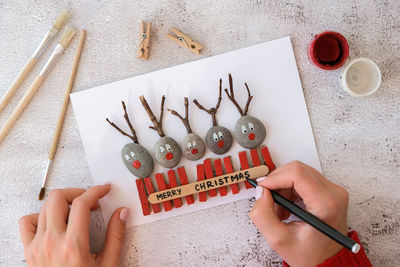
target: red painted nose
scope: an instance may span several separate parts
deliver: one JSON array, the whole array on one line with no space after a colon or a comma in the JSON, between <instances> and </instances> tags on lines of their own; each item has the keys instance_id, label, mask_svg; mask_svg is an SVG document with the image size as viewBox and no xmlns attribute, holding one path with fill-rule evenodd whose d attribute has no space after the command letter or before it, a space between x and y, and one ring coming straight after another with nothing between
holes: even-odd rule
<instances>
[{"instance_id":1,"label":"red painted nose","mask_svg":"<svg viewBox=\"0 0 400 267\"><path fill-rule=\"evenodd\" d=\"M166 154L165 158L168 160L174 159L173 158L173 154L170 152Z\"/></svg>"},{"instance_id":2,"label":"red painted nose","mask_svg":"<svg viewBox=\"0 0 400 267\"><path fill-rule=\"evenodd\" d=\"M248 136L249 140L254 140L255 138L255 134L254 133L250 133Z\"/></svg>"},{"instance_id":3,"label":"red painted nose","mask_svg":"<svg viewBox=\"0 0 400 267\"><path fill-rule=\"evenodd\" d=\"M224 141L220 140L217 144L219 148L222 148L224 145Z\"/></svg>"},{"instance_id":4,"label":"red painted nose","mask_svg":"<svg viewBox=\"0 0 400 267\"><path fill-rule=\"evenodd\" d=\"M191 150L192 155L193 154L197 154L198 153L198 149L195 148Z\"/></svg>"},{"instance_id":5,"label":"red painted nose","mask_svg":"<svg viewBox=\"0 0 400 267\"><path fill-rule=\"evenodd\" d=\"M141 166L141 165L140 161L136 160L132 163L132 164L135 169L139 169Z\"/></svg>"}]
</instances>

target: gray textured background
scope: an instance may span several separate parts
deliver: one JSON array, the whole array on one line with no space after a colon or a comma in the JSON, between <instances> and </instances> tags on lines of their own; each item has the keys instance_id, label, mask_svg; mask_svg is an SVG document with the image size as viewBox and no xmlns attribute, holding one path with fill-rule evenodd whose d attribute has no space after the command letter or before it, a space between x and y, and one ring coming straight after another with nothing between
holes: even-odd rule
<instances>
[{"instance_id":1,"label":"gray textured background","mask_svg":"<svg viewBox=\"0 0 400 267\"><path fill-rule=\"evenodd\" d=\"M10 83L62 8L67 8L75 14L71 22L79 28L87 28L88 34L76 80L75 91L224 52L291 34L296 57L324 174L332 180L346 187L350 193L349 226L358 231L368 255L375 266L398 266L400 261L400 179L400 136L399 84L400 60L399 52L400 36L400 1L387 1L189 1L6 1L0 0L0 96L4 93ZM246 200L199 212L152 223L130 229L121 260L122 266L179 265L216 265L281 266L280 258L271 251L247 217L253 200ZM42 87L0 147L0 209L2 213L0 221L0 266L20 266L25 264L17 226L18 218L27 213L37 212L41 204L36 199L50 143L70 71L78 38L74 39L70 48L49 76ZM328 29L339 31L348 38L351 58L363 56L372 58L381 68L384 77L381 89L373 96L362 99L351 98L341 90L338 81L338 71L326 72L315 68L307 61L306 48L313 35ZM71 107L67 115L49 186L50 188L78 186L87 187L91 185L89 171ZM153 24L151 60L147 62L136 59L138 24L139 20L151 20ZM170 26L178 27L206 47L201 56L194 55L167 39L165 35ZM94 250L101 249L105 230L100 213L94 213L91 233ZM1 126L40 68L36 68L0 117ZM37 65L42 66L48 54Z\"/></svg>"}]
</instances>

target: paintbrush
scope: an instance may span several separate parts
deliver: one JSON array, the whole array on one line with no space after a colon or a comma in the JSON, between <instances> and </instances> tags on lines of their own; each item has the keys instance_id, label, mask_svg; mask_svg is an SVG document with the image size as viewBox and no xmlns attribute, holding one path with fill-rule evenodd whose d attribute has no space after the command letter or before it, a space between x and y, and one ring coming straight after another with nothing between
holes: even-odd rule
<instances>
[{"instance_id":1,"label":"paintbrush","mask_svg":"<svg viewBox=\"0 0 400 267\"><path fill-rule=\"evenodd\" d=\"M279 194L273 190L269 190L275 202L276 203L281 206L300 219L327 236L341 245L346 248L350 250L354 253L357 253L360 249L360 245L355 241L343 234L338 231L321 220L305 210L295 204ZM256 181L249 179L246 180L254 187L258 187L258 184Z\"/></svg>"},{"instance_id":2,"label":"paintbrush","mask_svg":"<svg viewBox=\"0 0 400 267\"><path fill-rule=\"evenodd\" d=\"M55 132L53 138L48 157L48 161L41 188L38 197L39 201L40 200L44 199L46 183L48 178L50 169L56 153L58 143L65 117L69 101L69 96L72 90L80 58L85 38L86 34L86 30L82 30L80 37L79 42L75 56L74 62L71 74L65 95L61 111L59 117Z\"/></svg>"},{"instance_id":3,"label":"paintbrush","mask_svg":"<svg viewBox=\"0 0 400 267\"><path fill-rule=\"evenodd\" d=\"M15 108L3 127L0 131L0 144L4 139L23 111L26 106L27 106L34 95L40 87L44 80L46 76L52 68L63 53L66 48L75 34L75 29L71 27L67 27L63 33L61 38L59 42L56 46L53 52L44 66L40 72Z\"/></svg>"},{"instance_id":4,"label":"paintbrush","mask_svg":"<svg viewBox=\"0 0 400 267\"><path fill-rule=\"evenodd\" d=\"M68 19L70 18L71 14L64 10L59 15L54 23L51 27L47 32L41 42L38 46L35 51L31 56L28 61L27 61L3 96L0 101L0 113L4 109L9 102L11 98L31 71L37 62L42 53L44 52L50 42L63 26Z\"/></svg>"}]
</instances>

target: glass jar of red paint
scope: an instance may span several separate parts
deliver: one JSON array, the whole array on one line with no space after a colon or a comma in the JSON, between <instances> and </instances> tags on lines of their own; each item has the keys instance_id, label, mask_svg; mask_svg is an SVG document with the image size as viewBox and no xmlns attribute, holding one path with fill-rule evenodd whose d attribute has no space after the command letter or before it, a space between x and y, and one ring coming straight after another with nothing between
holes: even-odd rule
<instances>
[{"instance_id":1,"label":"glass jar of red paint","mask_svg":"<svg viewBox=\"0 0 400 267\"><path fill-rule=\"evenodd\" d=\"M328 70L332 70L340 68L347 60L349 56L349 48L348 43L345 37L337 32L331 31L327 31L322 33L315 35L308 47L307 53L310 61L316 66L322 69Z\"/></svg>"}]
</instances>

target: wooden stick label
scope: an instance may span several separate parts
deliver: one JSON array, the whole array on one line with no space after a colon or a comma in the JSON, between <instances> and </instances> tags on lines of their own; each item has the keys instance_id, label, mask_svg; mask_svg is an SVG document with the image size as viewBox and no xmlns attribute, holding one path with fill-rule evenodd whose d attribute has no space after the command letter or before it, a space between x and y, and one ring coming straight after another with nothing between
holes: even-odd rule
<instances>
[{"instance_id":1,"label":"wooden stick label","mask_svg":"<svg viewBox=\"0 0 400 267\"><path fill-rule=\"evenodd\" d=\"M267 166L261 165L256 167L227 174L204 180L165 190L153 193L149 195L148 199L150 203L155 204L198 193L237 183L242 182L247 180L245 179L255 179L268 174L269 170Z\"/></svg>"}]
</instances>

